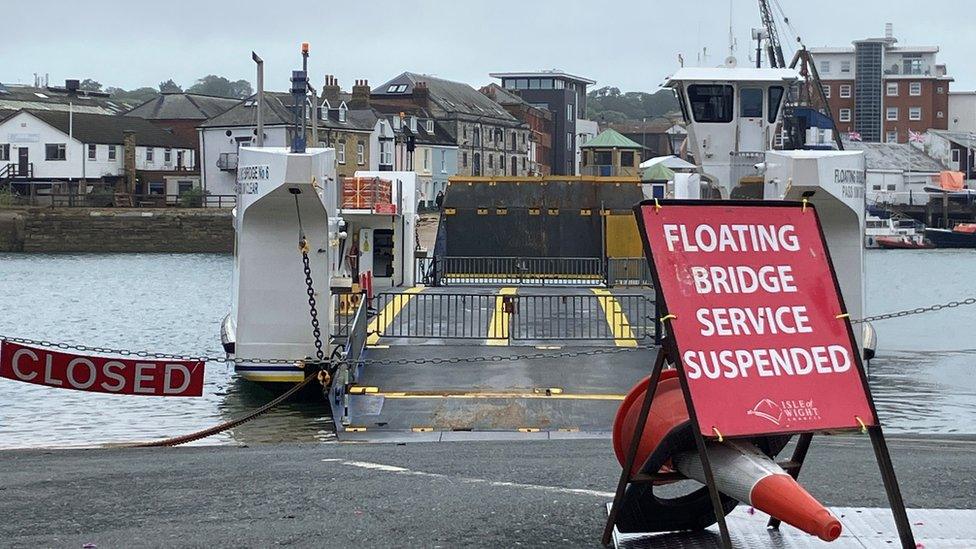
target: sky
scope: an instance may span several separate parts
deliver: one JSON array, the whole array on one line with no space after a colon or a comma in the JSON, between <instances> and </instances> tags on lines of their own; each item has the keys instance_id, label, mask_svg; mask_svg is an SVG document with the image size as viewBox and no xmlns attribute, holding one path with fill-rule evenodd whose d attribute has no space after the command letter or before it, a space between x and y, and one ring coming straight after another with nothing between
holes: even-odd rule
<instances>
[{"instance_id":1,"label":"sky","mask_svg":"<svg viewBox=\"0 0 976 549\"><path fill-rule=\"evenodd\" d=\"M719 65L729 54L730 11L739 65L750 65L754 50L749 31L760 24L756 0L616 0L389 0L355 1L313 0L295 14L292 2L185 0L144 1L48 0L42 2L5 0L3 38L0 42L0 83L33 83L35 73L48 74L52 86L70 78L92 78L102 83L127 89L156 85L170 77L186 88L203 75L212 74L254 82L253 50L265 59L265 89L287 91L290 71L300 66L299 44L304 41L311 43L310 78L319 89L326 74L336 74L343 89L350 89L355 79L366 78L374 88L406 70L479 85L491 82L488 72L558 69L628 91L654 91L678 66L679 53L687 65ZM853 39L882 36L885 22L891 22L901 45L939 45L939 60L955 79L950 90L976 90L976 58L973 39L976 28L972 0L777 0L806 46L849 45ZM794 35L777 17L787 59L795 48ZM703 47L709 55L699 62Z\"/></svg>"}]
</instances>

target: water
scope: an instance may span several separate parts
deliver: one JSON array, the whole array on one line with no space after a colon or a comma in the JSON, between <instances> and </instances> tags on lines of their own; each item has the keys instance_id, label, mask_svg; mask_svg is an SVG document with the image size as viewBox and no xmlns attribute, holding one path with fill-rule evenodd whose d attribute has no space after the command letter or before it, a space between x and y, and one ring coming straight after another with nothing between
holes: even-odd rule
<instances>
[{"instance_id":1,"label":"water","mask_svg":"<svg viewBox=\"0 0 976 549\"><path fill-rule=\"evenodd\" d=\"M230 305L231 256L222 255L134 254L124 255L0 255L0 334L42 339L167 352L220 355L219 324ZM206 372L203 398L173 398L118 396L55 389L0 379L0 448L86 446L94 444L145 440L194 431L240 415L264 403L272 397L256 386L236 380L230 365L209 363ZM970 336L976 323L976 305L937 313L877 322L880 352L871 365L870 380L880 412L889 432L976 433L976 344ZM976 252L946 250L868 251L868 314L916 307L976 295L969 282L976 269ZM200 442L210 444L315 441L330 440L332 426L320 403L286 404L255 421Z\"/></svg>"}]
</instances>

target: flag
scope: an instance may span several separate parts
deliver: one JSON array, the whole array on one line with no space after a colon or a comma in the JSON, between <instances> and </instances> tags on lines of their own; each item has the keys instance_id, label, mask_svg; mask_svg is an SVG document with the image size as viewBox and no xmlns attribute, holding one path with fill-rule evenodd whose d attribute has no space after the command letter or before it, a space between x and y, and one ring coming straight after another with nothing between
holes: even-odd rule
<instances>
[{"instance_id":1,"label":"flag","mask_svg":"<svg viewBox=\"0 0 976 549\"><path fill-rule=\"evenodd\" d=\"M912 130L909 130L909 141L916 143L924 143L924 135L920 132L916 132Z\"/></svg>"},{"instance_id":2,"label":"flag","mask_svg":"<svg viewBox=\"0 0 976 549\"><path fill-rule=\"evenodd\" d=\"M848 139L851 141L860 141L862 140L861 135L859 132L855 131L850 131L848 134Z\"/></svg>"}]
</instances>

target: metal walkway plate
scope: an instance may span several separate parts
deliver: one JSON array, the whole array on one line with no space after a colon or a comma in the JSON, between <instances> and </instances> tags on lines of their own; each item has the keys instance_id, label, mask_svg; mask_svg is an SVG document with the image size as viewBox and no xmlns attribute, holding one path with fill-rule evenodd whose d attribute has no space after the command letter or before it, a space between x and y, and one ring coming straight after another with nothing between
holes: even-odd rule
<instances>
[{"instance_id":1,"label":"metal walkway plate","mask_svg":"<svg viewBox=\"0 0 976 549\"><path fill-rule=\"evenodd\" d=\"M840 538L832 542L825 542L785 524L777 531L766 529L767 514L749 511L749 507L740 504L728 517L727 521L734 547L738 549L770 548L779 549L806 548L861 549L900 546L891 511L886 508L830 507L842 524L844 531ZM918 547L926 549L971 549L976 547L976 510L922 509L908 509L908 514ZM703 531L693 532L650 534L621 534L615 531L613 540L615 548L691 549L720 547L718 529L715 525Z\"/></svg>"}]
</instances>

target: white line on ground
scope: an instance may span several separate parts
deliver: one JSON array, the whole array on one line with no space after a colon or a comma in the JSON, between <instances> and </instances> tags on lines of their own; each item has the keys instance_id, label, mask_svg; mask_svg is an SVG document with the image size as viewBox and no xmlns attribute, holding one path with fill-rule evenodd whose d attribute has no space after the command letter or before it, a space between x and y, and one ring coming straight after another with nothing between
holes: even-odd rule
<instances>
[{"instance_id":1,"label":"white line on ground","mask_svg":"<svg viewBox=\"0 0 976 549\"><path fill-rule=\"evenodd\" d=\"M603 498L613 498L615 494L611 492L583 489L500 481L469 477L451 477L445 474L417 471L402 467L370 462L344 460L336 459L322 459L323 462L330 462L365 469L405 475L454 480L466 483L484 484L495 487L511 488L567 494L582 495Z\"/></svg>"}]
</instances>

